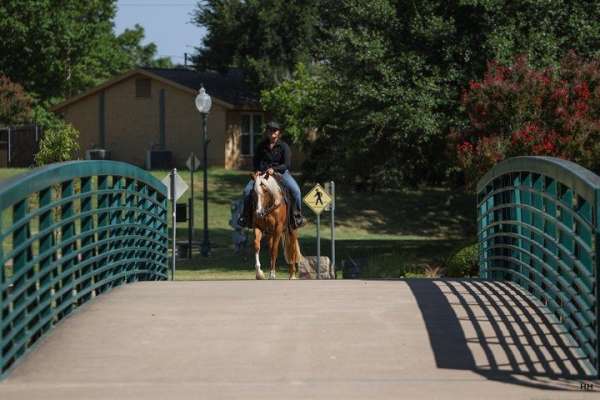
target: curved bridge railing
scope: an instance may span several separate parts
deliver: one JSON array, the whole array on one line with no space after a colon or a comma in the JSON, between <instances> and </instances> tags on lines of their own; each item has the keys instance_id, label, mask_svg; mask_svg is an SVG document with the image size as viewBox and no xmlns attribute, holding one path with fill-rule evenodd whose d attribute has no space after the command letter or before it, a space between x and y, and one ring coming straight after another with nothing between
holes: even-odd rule
<instances>
[{"instance_id":1,"label":"curved bridge railing","mask_svg":"<svg viewBox=\"0 0 600 400\"><path fill-rule=\"evenodd\" d=\"M88 300L119 285L140 280L166 280L168 272L167 198L166 187L146 171L125 163L106 161L74 161L49 165L0 184L0 258L3 267L0 271L0 378L6 375L15 362L56 324Z\"/></svg>"},{"instance_id":2,"label":"curved bridge railing","mask_svg":"<svg viewBox=\"0 0 600 400\"><path fill-rule=\"evenodd\" d=\"M517 157L500 162L480 180L477 187L478 199L478 225L480 249L480 274L482 278L513 281L541 300L565 326L594 366L599 372L599 309L598 304L599 280L598 243L600 222L598 216L600 204L600 177L588 170L569 161L548 157Z\"/></svg>"}]
</instances>

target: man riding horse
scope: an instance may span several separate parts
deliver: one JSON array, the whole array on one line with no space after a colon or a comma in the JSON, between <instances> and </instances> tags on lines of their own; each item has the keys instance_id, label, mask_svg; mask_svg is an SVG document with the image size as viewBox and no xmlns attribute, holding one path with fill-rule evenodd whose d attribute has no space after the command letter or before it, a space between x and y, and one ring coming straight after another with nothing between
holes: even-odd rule
<instances>
[{"instance_id":1,"label":"man riding horse","mask_svg":"<svg viewBox=\"0 0 600 400\"><path fill-rule=\"evenodd\" d=\"M289 146L281 140L282 130L280 125L276 121L272 121L267 124L263 139L258 145L255 152L253 162L255 172L264 173L272 175L276 172L280 174L283 185L291 192L293 204L292 208L293 212L292 224L294 229L304 226L306 222L301 213L301 208L302 204L300 188L289 171L291 166L291 151ZM251 180L244 189L244 204L238 224L243 227L252 228L252 191L255 180Z\"/></svg>"}]
</instances>

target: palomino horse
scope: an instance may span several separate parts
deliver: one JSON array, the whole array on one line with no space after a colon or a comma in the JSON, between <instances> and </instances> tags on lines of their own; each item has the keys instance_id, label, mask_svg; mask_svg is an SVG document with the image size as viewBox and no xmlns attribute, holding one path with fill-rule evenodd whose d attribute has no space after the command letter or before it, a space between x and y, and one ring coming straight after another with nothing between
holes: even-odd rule
<instances>
[{"instance_id":1,"label":"palomino horse","mask_svg":"<svg viewBox=\"0 0 600 400\"><path fill-rule=\"evenodd\" d=\"M276 178L266 173L262 174L257 173L253 175L255 201L256 207L254 215L254 230L255 238L254 242L255 256L256 279L264 279L265 277L262 271L259 256L261 240L264 234L268 237L270 256L270 268L269 279L275 279L277 257L279 250L280 241L283 240L284 256L288 265L289 279L296 279L296 267L302 256L300 250L296 231L288 227L288 214L291 210L291 205L285 202L282 189Z\"/></svg>"}]
</instances>

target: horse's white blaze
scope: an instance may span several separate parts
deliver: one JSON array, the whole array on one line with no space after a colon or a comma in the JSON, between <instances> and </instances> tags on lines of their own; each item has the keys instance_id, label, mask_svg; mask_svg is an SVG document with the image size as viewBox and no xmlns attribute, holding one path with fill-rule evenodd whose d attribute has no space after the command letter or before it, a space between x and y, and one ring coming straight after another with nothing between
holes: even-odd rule
<instances>
[{"instance_id":1,"label":"horse's white blaze","mask_svg":"<svg viewBox=\"0 0 600 400\"><path fill-rule=\"evenodd\" d=\"M256 211L257 215L261 215L263 212L263 203L262 199L264 195L265 189L273 196L273 199L276 204L280 203L282 200L282 194L281 189L275 178L271 177L269 178L265 175L258 175L255 179L254 189L257 195L257 206Z\"/></svg>"}]
</instances>

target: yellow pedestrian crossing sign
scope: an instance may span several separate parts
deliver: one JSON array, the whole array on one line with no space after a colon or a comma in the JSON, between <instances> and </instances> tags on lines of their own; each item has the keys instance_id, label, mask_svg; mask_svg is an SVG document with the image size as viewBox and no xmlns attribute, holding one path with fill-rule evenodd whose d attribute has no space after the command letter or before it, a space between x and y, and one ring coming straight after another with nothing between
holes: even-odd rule
<instances>
[{"instance_id":1,"label":"yellow pedestrian crossing sign","mask_svg":"<svg viewBox=\"0 0 600 400\"><path fill-rule=\"evenodd\" d=\"M322 186L318 184L316 184L303 199L304 203L313 210L316 214L320 214L331 202L332 200L328 193L324 190Z\"/></svg>"}]
</instances>

